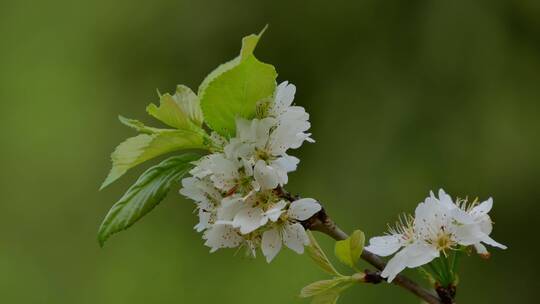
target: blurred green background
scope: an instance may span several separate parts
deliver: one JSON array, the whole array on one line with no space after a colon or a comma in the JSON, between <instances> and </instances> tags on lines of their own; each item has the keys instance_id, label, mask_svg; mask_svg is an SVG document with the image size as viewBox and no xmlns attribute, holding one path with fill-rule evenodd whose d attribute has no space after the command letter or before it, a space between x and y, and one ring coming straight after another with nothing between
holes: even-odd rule
<instances>
[{"instance_id":1,"label":"blurred green background","mask_svg":"<svg viewBox=\"0 0 540 304\"><path fill-rule=\"evenodd\" d=\"M507 251L494 250L490 262L472 256L463 260L458 300L462 303L534 303L537 298L538 269L538 235L540 184L540 2L536 0L506 1L215 1L50 1L0 0L0 190L2 194L0 229L0 303L247 303L309 303L295 297L303 285L325 277L307 258L284 250L269 267L262 259L246 260L227 250L210 255L199 235L191 229L196 222L191 203L173 192L159 207L131 229L112 238L101 250L95 236L101 219L147 164L125 176L120 182L102 192L96 191L109 169L109 155L116 144L135 133L117 123L117 114L150 122L143 109L150 102L156 102L156 88L163 92L172 91L178 82L196 88L205 75L217 65L237 55L241 36L258 31L267 23L271 24L256 52L262 60L276 65L280 80L291 80L298 88L296 102L310 112L316 144L308 144L293 153L303 159L298 171L292 174L288 190L319 199L347 232L360 227L369 236L381 234L400 212L411 211L433 189L443 187L452 195L495 198L493 238L509 246ZM417 299L397 287L383 285L355 287L346 293L340 303L420 303ZM319 235L323 246L330 251L333 242Z\"/></svg>"}]
</instances>

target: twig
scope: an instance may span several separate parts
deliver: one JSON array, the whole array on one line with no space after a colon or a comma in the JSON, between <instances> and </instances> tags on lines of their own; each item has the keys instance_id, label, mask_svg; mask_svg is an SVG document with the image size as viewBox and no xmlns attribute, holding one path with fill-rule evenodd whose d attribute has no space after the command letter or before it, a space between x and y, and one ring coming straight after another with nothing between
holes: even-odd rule
<instances>
[{"instance_id":1,"label":"twig","mask_svg":"<svg viewBox=\"0 0 540 304\"><path fill-rule=\"evenodd\" d=\"M343 240L349 236L339 228L335 223L327 214L323 208L321 211L302 223L307 230L318 231L324 233L336 240ZM393 281L392 283L401 287L409 291L430 304L444 304L438 296L422 287L415 282L403 275L398 275ZM364 250L361 256L361 258L379 270L383 270L386 264L381 257L366 250Z\"/></svg>"}]
</instances>

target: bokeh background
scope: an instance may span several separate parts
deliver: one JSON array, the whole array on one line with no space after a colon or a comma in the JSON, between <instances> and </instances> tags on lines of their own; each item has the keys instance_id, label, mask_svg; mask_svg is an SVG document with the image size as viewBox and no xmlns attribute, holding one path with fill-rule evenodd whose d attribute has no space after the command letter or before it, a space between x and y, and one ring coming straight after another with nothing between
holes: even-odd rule
<instances>
[{"instance_id":1,"label":"bokeh background","mask_svg":"<svg viewBox=\"0 0 540 304\"><path fill-rule=\"evenodd\" d=\"M176 188L161 205L131 229L115 236L100 250L96 240L97 227L110 206L149 164L139 167L102 193L97 190L110 167L109 154L119 142L135 133L117 123L118 114L151 122L143 111L149 102L157 102L156 89L167 93L180 83L196 88L205 75L219 64L237 55L241 36L258 31L268 22L270 26L256 52L259 58L276 66L282 80L290 80L298 86L296 102L310 112L316 144L308 144L293 153L303 159L298 171L292 175L288 190L319 199L345 230L361 228L370 236L382 233L401 211L411 212L430 190L443 187L453 195L485 198L494 196L495 239L510 246L508 251L494 250L490 262L472 256L462 261L459 303L535 303L538 298L538 236L540 181L540 1L534 0L436 1L136 1L0 0L0 303L115 303L309 303L296 297L302 285L326 277L307 258L284 250L269 267L262 259L247 260L229 250L209 254L198 234L191 229L196 220L191 203L176 194ZM417 299L399 288L383 285L357 287L346 292L340 303L420 303ZM333 242L319 235L322 245L331 252Z\"/></svg>"}]
</instances>

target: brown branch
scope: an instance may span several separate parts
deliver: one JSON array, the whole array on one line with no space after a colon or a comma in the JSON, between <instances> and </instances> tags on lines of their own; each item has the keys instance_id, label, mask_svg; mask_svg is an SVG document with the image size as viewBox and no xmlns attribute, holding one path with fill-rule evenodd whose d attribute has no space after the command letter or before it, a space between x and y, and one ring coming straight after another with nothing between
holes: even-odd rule
<instances>
[{"instance_id":1,"label":"brown branch","mask_svg":"<svg viewBox=\"0 0 540 304\"><path fill-rule=\"evenodd\" d=\"M336 240L343 240L349 236L339 228L335 223L327 214L323 208L321 211L302 223L306 229L322 232ZM392 283L401 287L409 291L430 304L445 304L438 296L422 287L415 282L403 275L398 275L393 281ZM381 257L366 250L364 250L361 256L361 258L379 270L383 270L386 264Z\"/></svg>"}]
</instances>

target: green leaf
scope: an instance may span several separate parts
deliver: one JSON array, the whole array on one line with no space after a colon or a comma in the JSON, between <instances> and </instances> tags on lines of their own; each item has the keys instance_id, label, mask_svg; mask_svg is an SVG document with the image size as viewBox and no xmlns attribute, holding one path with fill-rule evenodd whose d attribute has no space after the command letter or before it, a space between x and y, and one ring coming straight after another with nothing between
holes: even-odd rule
<instances>
[{"instance_id":1,"label":"green leaf","mask_svg":"<svg viewBox=\"0 0 540 304\"><path fill-rule=\"evenodd\" d=\"M255 116L257 102L273 95L276 85L277 72L273 66L260 61L252 54L265 29L258 35L253 34L243 38L242 43L242 48L238 57L218 67L207 76L199 88L199 95L205 120L209 127L221 135L228 137L234 136L236 127L235 120L239 117L250 119Z\"/></svg>"},{"instance_id":2,"label":"green leaf","mask_svg":"<svg viewBox=\"0 0 540 304\"><path fill-rule=\"evenodd\" d=\"M327 292L317 295L312 299L311 304L336 304L340 296L340 290L338 290L332 289Z\"/></svg>"},{"instance_id":3,"label":"green leaf","mask_svg":"<svg viewBox=\"0 0 540 304\"><path fill-rule=\"evenodd\" d=\"M152 116L170 126L179 129L192 130L196 131L200 130L203 122L203 115L200 106L199 99L191 89L183 85L178 85L174 95L166 94L160 96L160 105L150 104L147 108L147 112Z\"/></svg>"},{"instance_id":4,"label":"green leaf","mask_svg":"<svg viewBox=\"0 0 540 304\"><path fill-rule=\"evenodd\" d=\"M244 59L248 56L252 54L257 45L260 38L268 28L267 24L259 34L252 34L247 36L242 39L242 47L240 53L240 55L229 61L225 63L220 65L205 77L199 88L198 92L200 97L202 91L204 91L213 80L225 72L233 68L239 64Z\"/></svg>"},{"instance_id":5,"label":"green leaf","mask_svg":"<svg viewBox=\"0 0 540 304\"><path fill-rule=\"evenodd\" d=\"M359 230L355 230L347 240L337 241L335 245L335 253L339 260L346 265L352 268L355 268L355 266L360 257L364 247L365 237L364 233Z\"/></svg>"},{"instance_id":6,"label":"green leaf","mask_svg":"<svg viewBox=\"0 0 540 304\"><path fill-rule=\"evenodd\" d=\"M131 168L145 161L167 153L183 149L203 149L206 147L203 135L191 131L181 130L163 130L158 133L150 134L142 134L129 138L120 144L111 155L113 165L112 168L100 189L105 188L124 174Z\"/></svg>"},{"instance_id":7,"label":"green leaf","mask_svg":"<svg viewBox=\"0 0 540 304\"><path fill-rule=\"evenodd\" d=\"M132 185L116 204L115 203L106 216L99 229L98 238L100 245L103 246L104 242L113 234L126 229L132 225L149 212L164 198L174 182L178 182L192 167L192 162L202 157L197 154L183 154L185 155L175 156L168 159L155 166L150 168L141 175L134 185Z\"/></svg>"},{"instance_id":8,"label":"green leaf","mask_svg":"<svg viewBox=\"0 0 540 304\"><path fill-rule=\"evenodd\" d=\"M326 292L333 288L347 279L343 278L339 277L341 278L337 278L326 280L317 281L306 286L302 289L300 293L300 297L305 298L312 297Z\"/></svg>"},{"instance_id":9,"label":"green leaf","mask_svg":"<svg viewBox=\"0 0 540 304\"><path fill-rule=\"evenodd\" d=\"M162 129L160 129L146 126L145 124L137 120L133 119L126 118L122 116L118 117L121 123L136 130L141 133L150 134L159 133L168 130Z\"/></svg>"},{"instance_id":10,"label":"green leaf","mask_svg":"<svg viewBox=\"0 0 540 304\"><path fill-rule=\"evenodd\" d=\"M311 231L307 231L308 236L310 240L310 245L306 248L309 255L318 266L324 271L329 274L333 275L342 276L335 268L329 260L326 255L317 242Z\"/></svg>"}]
</instances>

